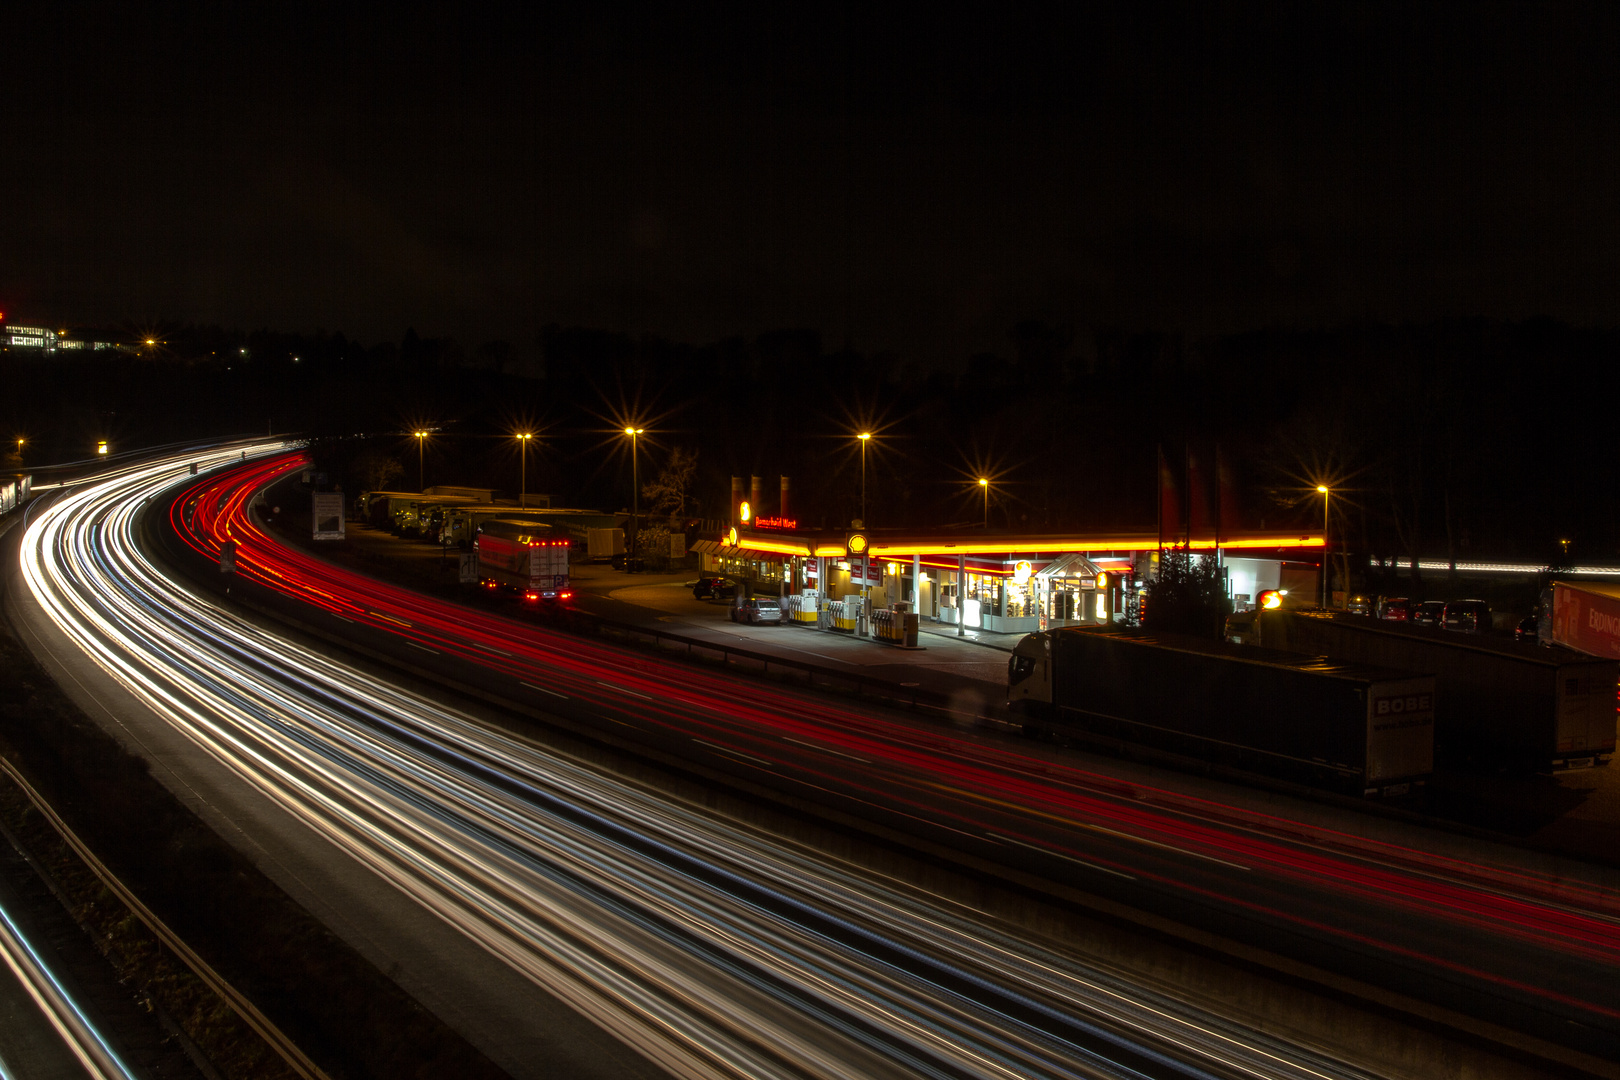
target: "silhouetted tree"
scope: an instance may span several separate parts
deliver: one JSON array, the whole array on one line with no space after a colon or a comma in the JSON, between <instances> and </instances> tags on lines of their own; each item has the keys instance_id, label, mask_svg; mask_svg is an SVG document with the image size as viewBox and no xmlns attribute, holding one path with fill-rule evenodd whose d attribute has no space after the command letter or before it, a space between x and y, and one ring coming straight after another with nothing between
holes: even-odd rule
<instances>
[{"instance_id":1,"label":"silhouetted tree","mask_svg":"<svg viewBox=\"0 0 1620 1080\"><path fill-rule=\"evenodd\" d=\"M1225 617L1233 610L1226 592L1224 578L1214 559L1205 557L1194 558L1185 546L1164 548L1159 564L1157 576L1148 586L1145 626L1151 630L1189 634L1201 637L1217 639L1222 635Z\"/></svg>"}]
</instances>

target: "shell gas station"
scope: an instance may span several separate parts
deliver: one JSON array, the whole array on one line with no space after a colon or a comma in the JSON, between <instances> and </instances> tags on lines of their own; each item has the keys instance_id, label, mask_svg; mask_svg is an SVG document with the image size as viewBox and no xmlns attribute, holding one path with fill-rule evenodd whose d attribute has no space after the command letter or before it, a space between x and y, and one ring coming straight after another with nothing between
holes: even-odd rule
<instances>
[{"instance_id":1,"label":"shell gas station","mask_svg":"<svg viewBox=\"0 0 1620 1080\"><path fill-rule=\"evenodd\" d=\"M703 571L748 580L756 590L780 592L785 620L896 641L916 635L900 631L906 622L955 626L958 632L1029 633L1057 626L1135 625L1140 620L1146 584L1153 576L1163 544L1156 532L1032 534L973 532L904 533L886 530L806 530L784 513L756 516L760 487L756 477L751 501L741 497L741 478L733 478L733 524L724 536L692 543ZM1325 539L1320 532L1212 532L1189 538L1192 552L1221 562L1236 610L1245 610L1262 589L1314 589ZM783 507L787 506L787 477L783 478Z\"/></svg>"}]
</instances>

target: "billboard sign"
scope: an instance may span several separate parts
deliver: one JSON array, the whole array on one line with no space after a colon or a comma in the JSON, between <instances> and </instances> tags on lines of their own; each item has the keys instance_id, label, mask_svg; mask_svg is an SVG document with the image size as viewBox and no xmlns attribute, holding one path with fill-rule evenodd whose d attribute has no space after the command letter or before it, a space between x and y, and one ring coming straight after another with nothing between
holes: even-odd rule
<instances>
[{"instance_id":1,"label":"billboard sign","mask_svg":"<svg viewBox=\"0 0 1620 1080\"><path fill-rule=\"evenodd\" d=\"M312 493L312 521L313 529L312 538L316 540L341 540L346 539L344 507L344 496L342 492L317 492Z\"/></svg>"}]
</instances>

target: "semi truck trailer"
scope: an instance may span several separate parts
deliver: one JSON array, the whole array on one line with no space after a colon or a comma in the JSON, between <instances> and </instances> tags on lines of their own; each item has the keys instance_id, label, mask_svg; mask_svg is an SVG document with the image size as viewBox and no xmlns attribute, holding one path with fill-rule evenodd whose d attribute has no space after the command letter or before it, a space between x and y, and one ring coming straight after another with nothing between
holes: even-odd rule
<instances>
[{"instance_id":1,"label":"semi truck trailer","mask_svg":"<svg viewBox=\"0 0 1620 1080\"><path fill-rule=\"evenodd\" d=\"M569 539L549 526L529 521L497 519L481 523L474 545L480 581L487 587L514 590L528 603L568 601L572 596L569 574Z\"/></svg>"},{"instance_id":2,"label":"semi truck trailer","mask_svg":"<svg viewBox=\"0 0 1620 1080\"><path fill-rule=\"evenodd\" d=\"M1429 676L1169 634L1071 627L1027 635L1016 645L1009 666L1009 699L1029 732L1103 743L1147 746L1179 756L1374 797L1397 797L1421 790L1432 770L1435 680Z\"/></svg>"},{"instance_id":3,"label":"semi truck trailer","mask_svg":"<svg viewBox=\"0 0 1620 1080\"><path fill-rule=\"evenodd\" d=\"M1436 752L1442 765L1474 764L1525 772L1553 771L1607 764L1615 751L1617 686L1620 665L1612 659L1340 613L1275 610L1262 612L1256 622L1258 644L1263 648L1398 668L1434 675L1438 699L1435 715Z\"/></svg>"}]
</instances>

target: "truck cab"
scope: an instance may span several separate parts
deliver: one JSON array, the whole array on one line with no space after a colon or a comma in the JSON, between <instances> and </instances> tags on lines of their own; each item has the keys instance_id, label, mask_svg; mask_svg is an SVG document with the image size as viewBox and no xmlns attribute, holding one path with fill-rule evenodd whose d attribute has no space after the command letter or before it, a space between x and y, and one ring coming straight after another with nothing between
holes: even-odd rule
<instances>
[{"instance_id":1,"label":"truck cab","mask_svg":"<svg viewBox=\"0 0 1620 1080\"><path fill-rule=\"evenodd\" d=\"M1053 700L1052 685L1052 645L1050 631L1026 635L1015 645L1008 664L1008 680L1009 706L1028 715L1043 715L1049 710Z\"/></svg>"}]
</instances>

